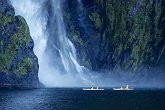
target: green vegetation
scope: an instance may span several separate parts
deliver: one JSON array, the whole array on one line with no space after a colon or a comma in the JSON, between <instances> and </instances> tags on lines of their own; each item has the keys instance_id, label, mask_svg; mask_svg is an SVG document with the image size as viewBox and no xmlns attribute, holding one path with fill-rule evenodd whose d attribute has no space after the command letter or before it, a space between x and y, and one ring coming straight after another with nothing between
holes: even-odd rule
<instances>
[{"instance_id":1,"label":"green vegetation","mask_svg":"<svg viewBox=\"0 0 165 110\"><path fill-rule=\"evenodd\" d=\"M18 16L20 23L21 24L19 28L19 31L17 32L11 37L10 42L6 48L7 49L3 49L3 42L1 39L0 46L1 46L0 49L1 50L0 53L0 62L1 60L0 67L0 71L3 72L7 73L9 71L11 63L12 63L12 61L14 58L17 52L20 48L23 43L26 43L27 47L28 46L30 39L30 35L28 25L27 25L25 20L20 16ZM5 17L0 17L4 19L4 18L7 20L4 23L5 26L8 23L13 22L12 16L8 17L10 18Z\"/></svg>"},{"instance_id":2,"label":"green vegetation","mask_svg":"<svg viewBox=\"0 0 165 110\"><path fill-rule=\"evenodd\" d=\"M96 12L92 12L89 16L90 19L93 23L94 21L95 26L97 29L101 27L102 24L101 23L100 15Z\"/></svg>"},{"instance_id":3,"label":"green vegetation","mask_svg":"<svg viewBox=\"0 0 165 110\"><path fill-rule=\"evenodd\" d=\"M84 44L84 43L80 36L80 32L76 30L74 26L72 26L74 25L70 26L69 34L70 32L69 37L71 40L72 41L76 43L81 46L85 45Z\"/></svg>"},{"instance_id":4,"label":"green vegetation","mask_svg":"<svg viewBox=\"0 0 165 110\"><path fill-rule=\"evenodd\" d=\"M29 28L24 18L20 16L18 16L19 19L21 23L21 26L19 31L16 36L19 38L16 38L20 41L18 42L25 42L27 45L28 46L30 39L30 33Z\"/></svg>"},{"instance_id":5,"label":"green vegetation","mask_svg":"<svg viewBox=\"0 0 165 110\"><path fill-rule=\"evenodd\" d=\"M27 74L27 73L32 67L32 59L28 57L29 58L25 58L22 62L19 63L14 71L15 74L19 76Z\"/></svg>"},{"instance_id":6,"label":"green vegetation","mask_svg":"<svg viewBox=\"0 0 165 110\"><path fill-rule=\"evenodd\" d=\"M119 71L116 68L131 70L134 74L134 72L138 72L142 65L147 64L155 64L156 66L156 62L159 62L159 58L161 57L161 53L158 57L155 57L155 52L156 54L159 50L158 48L163 39L162 32L163 31L159 29L160 22L160 18L165 16L162 16L163 7L162 6L162 2L157 3L157 4L151 0L144 0L140 3L138 3L139 1L138 0L134 0L130 1L130 0L125 1L121 0L110 0L106 1L100 0L96 0L97 6L98 4L97 12L92 12L92 15L90 15L90 19L93 21L98 21L97 18L102 19L100 24L102 24L104 30L102 30L102 41L101 46L102 46L104 50L103 50L106 55L104 56L112 56L113 63L115 71ZM125 54L124 53L129 52L130 56L123 64L123 58ZM164 49L160 49L160 53L164 52ZM129 16L129 13L134 13L133 16ZM108 55L109 53L111 51L112 55ZM114 47L112 48L105 48L107 47ZM99 11L100 15L97 15ZM105 14L101 14L104 13L105 11Z\"/></svg>"},{"instance_id":7,"label":"green vegetation","mask_svg":"<svg viewBox=\"0 0 165 110\"><path fill-rule=\"evenodd\" d=\"M15 22L15 16L8 15L4 15L0 13L0 25L1 25L5 26L6 24Z\"/></svg>"},{"instance_id":8,"label":"green vegetation","mask_svg":"<svg viewBox=\"0 0 165 110\"><path fill-rule=\"evenodd\" d=\"M81 61L85 66L93 68L97 70L100 69L109 69L115 72L123 70L132 73L137 73L146 67L149 68L152 66L156 67L160 62L163 58L161 56L165 54L164 33L164 18L165 20L164 10L165 8L163 0L158 1L150 0L94 0L94 2L90 0L91 5L85 6L87 15L88 20L93 24L94 29L95 35L90 34L86 28L89 38L82 39L80 33L81 31L83 35L85 32L79 30L81 28L73 23L69 23L68 32L69 37L79 51ZM64 13L65 18L71 20L77 18L76 14L69 10L69 6L68 12ZM97 56L91 60L89 54L94 50L99 50L98 56ZM91 45L89 44L94 44L96 40L96 46ZM90 45L92 47L86 47ZM97 49L94 47L100 47Z\"/></svg>"}]
</instances>

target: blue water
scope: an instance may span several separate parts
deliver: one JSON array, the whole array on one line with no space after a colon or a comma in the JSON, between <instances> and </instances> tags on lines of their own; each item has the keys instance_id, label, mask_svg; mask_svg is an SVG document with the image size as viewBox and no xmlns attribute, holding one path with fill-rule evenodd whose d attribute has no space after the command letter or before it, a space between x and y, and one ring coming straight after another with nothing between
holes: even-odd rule
<instances>
[{"instance_id":1,"label":"blue water","mask_svg":"<svg viewBox=\"0 0 165 110\"><path fill-rule=\"evenodd\" d=\"M144 90L124 91L114 91L110 89L106 89L105 91L84 91L80 89L82 88L73 88L75 89L67 88L56 88L52 89L37 89L31 90L9 89L0 89L0 110L165 110L165 90Z\"/></svg>"}]
</instances>

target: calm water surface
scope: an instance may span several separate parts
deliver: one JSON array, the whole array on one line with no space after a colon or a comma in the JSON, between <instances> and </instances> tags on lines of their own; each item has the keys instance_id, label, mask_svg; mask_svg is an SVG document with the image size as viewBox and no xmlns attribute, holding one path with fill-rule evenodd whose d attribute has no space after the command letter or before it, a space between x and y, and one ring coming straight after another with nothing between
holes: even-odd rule
<instances>
[{"instance_id":1,"label":"calm water surface","mask_svg":"<svg viewBox=\"0 0 165 110\"><path fill-rule=\"evenodd\" d=\"M36 89L32 90L6 89L0 89L0 110L165 110L165 90L144 90L124 91L113 91L110 89L105 89L105 91L84 91L80 88L74 88L76 89L68 88L55 88L53 89Z\"/></svg>"}]
</instances>

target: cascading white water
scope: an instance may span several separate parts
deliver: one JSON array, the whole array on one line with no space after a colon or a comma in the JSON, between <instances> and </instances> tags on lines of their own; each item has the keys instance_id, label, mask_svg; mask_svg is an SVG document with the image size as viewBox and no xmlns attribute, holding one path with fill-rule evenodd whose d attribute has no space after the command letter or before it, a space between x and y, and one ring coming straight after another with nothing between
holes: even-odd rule
<instances>
[{"instance_id":1,"label":"cascading white water","mask_svg":"<svg viewBox=\"0 0 165 110\"><path fill-rule=\"evenodd\" d=\"M65 26L63 20L62 12L61 11L61 7L60 5L61 1L59 0L56 1L54 0L49 1L52 2L50 3L55 5L52 5L53 14L52 18L55 18L57 27L58 27L57 30L58 41L60 45L61 46L57 47L62 59L62 62L67 73L71 73L75 72L75 71L72 66L75 66L71 58L72 57L76 59L76 54L75 50L76 52L75 48L71 42L66 36L66 31ZM75 67L78 68L80 67Z\"/></svg>"},{"instance_id":2,"label":"cascading white water","mask_svg":"<svg viewBox=\"0 0 165 110\"><path fill-rule=\"evenodd\" d=\"M45 31L46 29L46 19L44 18L40 15L41 13L41 6L39 5L43 4L43 0L40 1L40 3L36 2L35 2L32 0L23 0L25 1L19 0L11 0L11 2L13 6L15 9L15 11L16 15L20 15L24 17L26 20L30 28L30 33L34 41L35 45L34 49L35 53L38 57L42 57L44 51L46 47L46 44L47 40ZM40 59L39 60L40 62Z\"/></svg>"},{"instance_id":3,"label":"cascading white water","mask_svg":"<svg viewBox=\"0 0 165 110\"><path fill-rule=\"evenodd\" d=\"M55 86L82 86L86 83L91 83L84 77L86 77L83 73L84 67L79 65L76 58L76 50L74 46L70 40L66 37L66 31L63 19L61 7L61 0L10 0L11 3L15 9L16 15L20 15L24 17L25 18L30 29L30 33L33 39L35 44L34 51L37 56L39 60L39 78L41 82L50 87ZM47 27L47 23L50 16L48 15L48 11L46 11L42 8L44 7L46 2L50 2L53 13L50 20L55 20L55 24L53 25L57 26L56 37L55 37L58 42L58 45L52 44L54 43L50 41L49 42L49 37L53 37L55 36L50 36ZM53 65L49 62L51 62L50 55L44 51L47 49L49 49L46 45L50 42L51 42L51 44L55 50L59 52L60 56L59 61L61 61L66 73L64 74L58 68L58 64L53 64ZM54 27L49 27L52 28Z\"/></svg>"},{"instance_id":4,"label":"cascading white water","mask_svg":"<svg viewBox=\"0 0 165 110\"><path fill-rule=\"evenodd\" d=\"M61 57L62 63L67 74L67 77L72 77L73 75L73 81L77 81L76 80L80 83L77 84L84 83L88 83L89 85L89 81L87 81L82 71L86 69L84 67L79 65L77 61L76 54L76 50L73 44L66 36L66 31L62 14L62 11L61 6L62 0L51 0L49 1L51 5L51 9L48 10L52 10L51 17L49 16L51 23L56 24L58 28L57 27L56 40L58 40L59 45L55 46L56 50L59 52ZM50 28L51 28L55 27L51 25ZM78 82L74 82L75 84Z\"/></svg>"}]
</instances>

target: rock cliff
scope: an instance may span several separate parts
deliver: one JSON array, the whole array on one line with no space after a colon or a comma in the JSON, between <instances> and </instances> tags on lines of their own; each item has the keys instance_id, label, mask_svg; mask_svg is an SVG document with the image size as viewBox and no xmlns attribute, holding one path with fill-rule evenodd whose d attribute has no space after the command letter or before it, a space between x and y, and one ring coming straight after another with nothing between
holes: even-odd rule
<instances>
[{"instance_id":1,"label":"rock cliff","mask_svg":"<svg viewBox=\"0 0 165 110\"><path fill-rule=\"evenodd\" d=\"M6 0L0 0L0 87L22 87L35 88L40 86L40 84L38 78L38 70L39 66L38 64L38 60L33 51L34 44L32 39L30 35L29 28L24 18L20 16L15 16L14 8L6 2L8 1Z\"/></svg>"},{"instance_id":2,"label":"rock cliff","mask_svg":"<svg viewBox=\"0 0 165 110\"><path fill-rule=\"evenodd\" d=\"M73 1L66 0L63 7L64 11L63 14L66 22L67 32L68 36L75 45L76 46L80 64L84 65L88 68L95 71L107 71L115 73L119 73L121 72L133 74L141 73L146 74L163 74L165 67L165 4L165 0L82 0L79 3L78 0L71 0Z\"/></svg>"}]
</instances>

